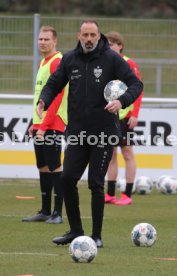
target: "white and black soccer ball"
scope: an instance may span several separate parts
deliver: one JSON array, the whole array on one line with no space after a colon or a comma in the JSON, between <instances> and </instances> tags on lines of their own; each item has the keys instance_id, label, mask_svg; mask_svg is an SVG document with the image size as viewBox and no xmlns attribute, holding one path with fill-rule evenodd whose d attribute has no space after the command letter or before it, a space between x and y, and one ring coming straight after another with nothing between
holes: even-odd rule
<instances>
[{"instance_id":1,"label":"white and black soccer ball","mask_svg":"<svg viewBox=\"0 0 177 276\"><path fill-rule=\"evenodd\" d=\"M125 192L126 186L126 179L124 178L119 178L116 183L117 188L119 192Z\"/></svg>"},{"instance_id":2,"label":"white and black soccer ball","mask_svg":"<svg viewBox=\"0 0 177 276\"><path fill-rule=\"evenodd\" d=\"M164 194L176 194L177 192L177 178L170 176L164 176L164 177L160 179L159 184L159 191Z\"/></svg>"},{"instance_id":3,"label":"white and black soccer ball","mask_svg":"<svg viewBox=\"0 0 177 276\"><path fill-rule=\"evenodd\" d=\"M97 253L97 248L96 244L92 238L88 236L79 236L72 241L69 247L69 253L74 261L77 262L83 262L88 263L90 262L96 257Z\"/></svg>"},{"instance_id":4,"label":"white and black soccer ball","mask_svg":"<svg viewBox=\"0 0 177 276\"><path fill-rule=\"evenodd\" d=\"M117 99L123 94L124 94L128 87L127 86L125 83L119 80L113 80L108 83L107 84L104 89L104 97L107 102L110 102Z\"/></svg>"},{"instance_id":5,"label":"white and black soccer ball","mask_svg":"<svg viewBox=\"0 0 177 276\"><path fill-rule=\"evenodd\" d=\"M143 195L150 194L152 191L153 186L153 182L151 178L146 176L142 176L138 177L135 181L136 191L137 194Z\"/></svg>"},{"instance_id":6,"label":"white and black soccer ball","mask_svg":"<svg viewBox=\"0 0 177 276\"><path fill-rule=\"evenodd\" d=\"M162 175L157 179L155 186L156 186L156 188L158 191L160 191L160 187L162 182L163 182L163 180L167 177L169 177L168 175ZM170 177L171 177L171 176Z\"/></svg>"},{"instance_id":7,"label":"white and black soccer ball","mask_svg":"<svg viewBox=\"0 0 177 276\"><path fill-rule=\"evenodd\" d=\"M140 223L136 225L135 225L133 229L132 230L131 235L131 239L134 245L141 247L148 247L152 246L155 242L157 238L157 232L155 228L151 224L147 223Z\"/></svg>"},{"instance_id":8,"label":"white and black soccer ball","mask_svg":"<svg viewBox=\"0 0 177 276\"><path fill-rule=\"evenodd\" d=\"M119 192L125 192L126 186L126 180L123 176L122 178L119 178L116 183L117 188ZM135 193L136 187L135 189L135 184L133 184L132 194L133 193Z\"/></svg>"}]
</instances>

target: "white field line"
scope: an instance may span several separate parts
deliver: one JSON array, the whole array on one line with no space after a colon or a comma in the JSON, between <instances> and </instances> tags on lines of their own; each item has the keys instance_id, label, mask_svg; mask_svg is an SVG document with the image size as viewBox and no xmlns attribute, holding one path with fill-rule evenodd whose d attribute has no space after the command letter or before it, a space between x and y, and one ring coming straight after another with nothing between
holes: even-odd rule
<instances>
[{"instance_id":1,"label":"white field line","mask_svg":"<svg viewBox=\"0 0 177 276\"><path fill-rule=\"evenodd\" d=\"M58 254L48 253L31 252L0 252L0 255L20 255L35 256L33 255L38 256L58 256Z\"/></svg>"}]
</instances>

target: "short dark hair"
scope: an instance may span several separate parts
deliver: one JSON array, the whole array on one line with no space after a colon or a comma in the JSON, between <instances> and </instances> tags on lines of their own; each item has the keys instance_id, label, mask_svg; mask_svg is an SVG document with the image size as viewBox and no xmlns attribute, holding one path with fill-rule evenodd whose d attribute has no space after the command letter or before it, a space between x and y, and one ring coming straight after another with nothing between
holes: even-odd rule
<instances>
[{"instance_id":1,"label":"short dark hair","mask_svg":"<svg viewBox=\"0 0 177 276\"><path fill-rule=\"evenodd\" d=\"M80 24L80 29L81 27L84 23L92 23L96 25L98 29L99 32L99 26L98 22L94 19L88 19L90 18L82 20Z\"/></svg>"},{"instance_id":2,"label":"short dark hair","mask_svg":"<svg viewBox=\"0 0 177 276\"><path fill-rule=\"evenodd\" d=\"M57 39L57 31L55 30L56 29L50 26L42 26L40 29L39 33L42 32L50 32L48 31L52 32L54 38Z\"/></svg>"}]
</instances>

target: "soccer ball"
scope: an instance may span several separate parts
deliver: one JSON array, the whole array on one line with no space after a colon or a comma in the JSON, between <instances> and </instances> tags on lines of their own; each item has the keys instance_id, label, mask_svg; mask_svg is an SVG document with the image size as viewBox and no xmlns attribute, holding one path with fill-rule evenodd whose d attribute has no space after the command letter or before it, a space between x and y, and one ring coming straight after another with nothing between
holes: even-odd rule
<instances>
[{"instance_id":1,"label":"soccer ball","mask_svg":"<svg viewBox=\"0 0 177 276\"><path fill-rule=\"evenodd\" d=\"M126 179L124 178L119 178L116 184L117 186L118 191L121 192L125 192L126 186Z\"/></svg>"},{"instance_id":2,"label":"soccer ball","mask_svg":"<svg viewBox=\"0 0 177 276\"><path fill-rule=\"evenodd\" d=\"M126 186L126 179L124 178L119 178L116 184L117 188L119 192L125 192ZM132 193L135 193L135 185L133 185Z\"/></svg>"},{"instance_id":3,"label":"soccer ball","mask_svg":"<svg viewBox=\"0 0 177 276\"><path fill-rule=\"evenodd\" d=\"M139 176L141 177L138 177L135 181L136 190L137 194L143 195L148 194L150 194L152 190L153 186L153 182L151 178L149 177L143 176Z\"/></svg>"},{"instance_id":4,"label":"soccer ball","mask_svg":"<svg viewBox=\"0 0 177 276\"><path fill-rule=\"evenodd\" d=\"M93 239L88 236L79 236L72 241L69 248L69 252L72 258L75 262L85 262L89 263L90 262L96 257L97 253L97 248L96 244Z\"/></svg>"},{"instance_id":5,"label":"soccer ball","mask_svg":"<svg viewBox=\"0 0 177 276\"><path fill-rule=\"evenodd\" d=\"M157 179L157 181L156 181L156 185L155 185L158 191L159 190L160 191L160 186L161 186L161 184L166 177L169 177L168 175L162 175ZM171 177L171 176L170 177Z\"/></svg>"},{"instance_id":6,"label":"soccer ball","mask_svg":"<svg viewBox=\"0 0 177 276\"><path fill-rule=\"evenodd\" d=\"M177 178L170 176L164 176L164 177L160 179L159 187L159 191L164 194L176 194L177 192Z\"/></svg>"},{"instance_id":7,"label":"soccer ball","mask_svg":"<svg viewBox=\"0 0 177 276\"><path fill-rule=\"evenodd\" d=\"M113 80L108 83L107 84L104 89L104 97L107 102L110 102L114 100L119 98L127 89L128 87L127 88L126 84L119 80Z\"/></svg>"},{"instance_id":8,"label":"soccer ball","mask_svg":"<svg viewBox=\"0 0 177 276\"><path fill-rule=\"evenodd\" d=\"M144 247L148 247L152 246L155 242L157 238L157 234L156 230L151 224L147 223L140 223L136 225L135 225L133 229L132 230L131 235L131 239L134 245Z\"/></svg>"}]
</instances>

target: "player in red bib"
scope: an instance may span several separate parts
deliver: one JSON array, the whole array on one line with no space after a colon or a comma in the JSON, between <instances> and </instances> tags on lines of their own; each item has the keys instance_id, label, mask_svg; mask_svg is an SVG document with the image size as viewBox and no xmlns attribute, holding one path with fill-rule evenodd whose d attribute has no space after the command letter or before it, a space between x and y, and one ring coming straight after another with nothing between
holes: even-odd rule
<instances>
[{"instance_id":1,"label":"player in red bib","mask_svg":"<svg viewBox=\"0 0 177 276\"><path fill-rule=\"evenodd\" d=\"M132 133L133 136L133 128L137 125L138 121L138 116L141 104L142 98L144 93L142 92L141 94L133 104L129 111L127 113L123 109L119 111L119 118L121 123L122 137L119 141L118 145L121 149L122 154L125 162L125 173L126 185L125 192L120 193L120 199L117 199L115 195L116 186L116 182L118 174L117 148L117 147L114 148L113 155L108 169L107 176L108 181L107 186L107 192L105 195L105 203L108 203L118 205L127 205L132 204L132 198L131 198L133 186L134 181L136 173L136 163L133 151L133 146L132 148L133 142L131 138L131 140L127 139L128 133ZM138 78L141 79L140 73L137 65L134 60L131 59L123 54L124 44L123 38L121 34L117 32L110 32L106 34L106 36L109 42L111 49L121 55L127 62Z\"/></svg>"}]
</instances>

